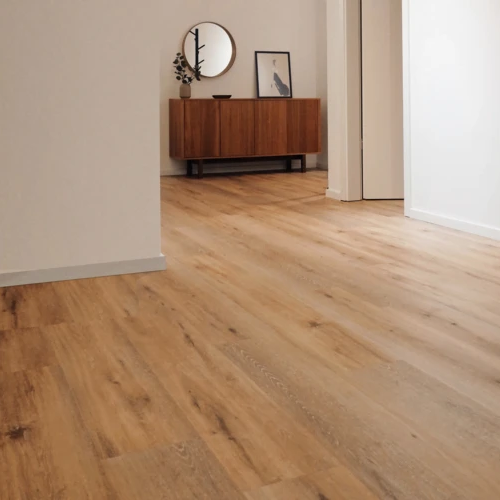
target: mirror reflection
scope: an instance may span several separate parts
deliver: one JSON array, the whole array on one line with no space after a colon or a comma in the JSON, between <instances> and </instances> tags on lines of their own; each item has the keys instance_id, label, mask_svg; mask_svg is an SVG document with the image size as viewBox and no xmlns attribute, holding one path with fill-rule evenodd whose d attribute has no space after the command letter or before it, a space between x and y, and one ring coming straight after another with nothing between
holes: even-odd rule
<instances>
[{"instance_id":1,"label":"mirror reflection","mask_svg":"<svg viewBox=\"0 0 500 500\"><path fill-rule=\"evenodd\" d=\"M214 77L222 75L230 69L234 62L236 55L236 49L234 41L230 33L223 27L215 23L209 22L205 22L197 25L190 29L186 35L183 48L185 58L190 67L201 76L206 77Z\"/></svg>"}]
</instances>

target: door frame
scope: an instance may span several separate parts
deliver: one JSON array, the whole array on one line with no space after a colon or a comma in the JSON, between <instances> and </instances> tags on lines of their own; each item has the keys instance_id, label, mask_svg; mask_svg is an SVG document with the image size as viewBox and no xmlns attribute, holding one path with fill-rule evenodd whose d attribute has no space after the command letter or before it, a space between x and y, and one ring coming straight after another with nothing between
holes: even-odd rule
<instances>
[{"instance_id":1,"label":"door frame","mask_svg":"<svg viewBox=\"0 0 500 500\"><path fill-rule=\"evenodd\" d=\"M361 33L361 0L328 0L327 5L328 111L328 178L329 186L326 193L327 197L343 201L362 201L362 144L361 140L362 128ZM411 194L410 89L409 58L410 0L402 0L403 66L404 187L404 197L405 215L408 215L411 204Z\"/></svg>"},{"instance_id":2,"label":"door frame","mask_svg":"<svg viewBox=\"0 0 500 500\"><path fill-rule=\"evenodd\" d=\"M326 196L343 201L358 201L362 199L361 123L361 31L360 14L361 0L328 0L327 5L327 48L328 90L328 186Z\"/></svg>"}]
</instances>

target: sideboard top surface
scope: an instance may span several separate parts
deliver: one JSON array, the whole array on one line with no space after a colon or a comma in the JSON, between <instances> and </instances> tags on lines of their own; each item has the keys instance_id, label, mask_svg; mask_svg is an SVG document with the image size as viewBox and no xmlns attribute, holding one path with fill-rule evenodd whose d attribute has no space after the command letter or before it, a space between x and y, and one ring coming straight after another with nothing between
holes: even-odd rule
<instances>
[{"instance_id":1,"label":"sideboard top surface","mask_svg":"<svg viewBox=\"0 0 500 500\"><path fill-rule=\"evenodd\" d=\"M288 101L311 100L321 100L318 98L234 98L226 99L204 98L191 98L187 99L175 98L171 98L170 101L182 101L186 102L195 101L225 101L229 102L236 101L261 101L265 102L270 101Z\"/></svg>"}]
</instances>

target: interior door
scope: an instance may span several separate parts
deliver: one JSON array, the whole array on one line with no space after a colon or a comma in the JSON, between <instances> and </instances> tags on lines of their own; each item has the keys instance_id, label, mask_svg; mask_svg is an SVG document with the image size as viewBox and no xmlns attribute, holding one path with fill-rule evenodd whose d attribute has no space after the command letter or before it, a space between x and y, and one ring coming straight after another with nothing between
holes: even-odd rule
<instances>
[{"instance_id":1,"label":"interior door","mask_svg":"<svg viewBox=\"0 0 500 500\"><path fill-rule=\"evenodd\" d=\"M402 64L402 0L362 0L362 70L363 134L363 198L368 199L402 199L404 195L403 130L403 87Z\"/></svg>"}]
</instances>

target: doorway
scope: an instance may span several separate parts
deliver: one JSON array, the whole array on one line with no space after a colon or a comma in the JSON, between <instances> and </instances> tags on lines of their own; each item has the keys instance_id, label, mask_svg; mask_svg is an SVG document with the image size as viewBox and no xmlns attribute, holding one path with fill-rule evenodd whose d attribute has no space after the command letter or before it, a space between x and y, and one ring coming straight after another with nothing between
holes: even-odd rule
<instances>
[{"instance_id":1,"label":"doorway","mask_svg":"<svg viewBox=\"0 0 500 500\"><path fill-rule=\"evenodd\" d=\"M402 0L361 0L360 30L361 42L361 104L362 166L362 198L369 200L392 199L404 199L404 147L403 124L403 61L402 38Z\"/></svg>"}]
</instances>

